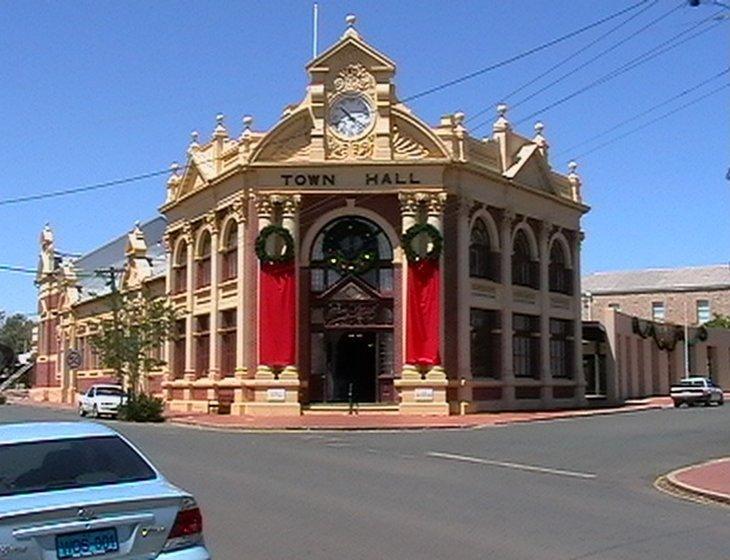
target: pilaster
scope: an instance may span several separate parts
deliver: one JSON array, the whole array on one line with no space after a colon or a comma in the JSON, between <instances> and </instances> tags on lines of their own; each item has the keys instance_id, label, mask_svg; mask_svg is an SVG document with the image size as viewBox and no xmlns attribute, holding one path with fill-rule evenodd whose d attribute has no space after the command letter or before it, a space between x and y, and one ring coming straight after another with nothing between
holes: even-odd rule
<instances>
[{"instance_id":1,"label":"pilaster","mask_svg":"<svg viewBox=\"0 0 730 560\"><path fill-rule=\"evenodd\" d=\"M539 297L540 307L540 364L541 396L544 407L549 407L552 402L552 379L550 365L550 303L549 280L549 240L551 228L551 223L543 221L539 225L538 239L539 259L539 279L540 293Z\"/></svg>"},{"instance_id":2,"label":"pilaster","mask_svg":"<svg viewBox=\"0 0 730 560\"><path fill-rule=\"evenodd\" d=\"M193 277L194 258L193 238L192 225L187 221L183 227L183 234L186 240L186 298L185 335L186 339L185 352L185 370L184 377L187 379L195 379L194 356L193 317L192 313L193 305L194 275Z\"/></svg>"},{"instance_id":3,"label":"pilaster","mask_svg":"<svg viewBox=\"0 0 730 560\"><path fill-rule=\"evenodd\" d=\"M576 382L576 405L583 406L587 404L585 393L586 393L586 381L583 372L583 362L581 297L581 247L585 234L581 231L577 231L571 237L572 261L571 259L573 277L572 278L572 294L574 317L573 321L574 325L573 356L573 377Z\"/></svg>"},{"instance_id":4,"label":"pilaster","mask_svg":"<svg viewBox=\"0 0 730 560\"><path fill-rule=\"evenodd\" d=\"M211 244L210 291L210 324L208 377L214 380L220 379L219 354L218 349L219 335L218 331L219 319L218 306L219 264L220 260L219 241L219 225L215 211L207 214L205 220L209 228L211 236Z\"/></svg>"},{"instance_id":5,"label":"pilaster","mask_svg":"<svg viewBox=\"0 0 730 560\"><path fill-rule=\"evenodd\" d=\"M501 254L501 280L503 292L503 304L501 312L501 356L503 389L502 402L505 408L513 407L515 403L515 380L513 364L513 330L512 326L513 320L512 251L512 225L516 215L511 210L504 210L500 224Z\"/></svg>"}]
</instances>

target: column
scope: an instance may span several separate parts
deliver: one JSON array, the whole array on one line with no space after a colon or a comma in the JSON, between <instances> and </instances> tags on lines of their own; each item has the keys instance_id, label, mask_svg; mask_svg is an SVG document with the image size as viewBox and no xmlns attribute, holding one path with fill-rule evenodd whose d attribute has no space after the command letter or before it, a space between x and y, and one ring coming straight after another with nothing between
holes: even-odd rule
<instances>
[{"instance_id":1,"label":"column","mask_svg":"<svg viewBox=\"0 0 730 560\"><path fill-rule=\"evenodd\" d=\"M400 193L399 198L401 210L401 233L404 234L413 226L417 223L418 205L415 193ZM405 345L407 337L407 324L408 272L408 263L404 253L402 259L401 290L402 308L403 312L401 317L403 349L402 355L405 356ZM420 379L420 374L414 364L410 364L404 363L401 378L407 378Z\"/></svg>"},{"instance_id":2,"label":"column","mask_svg":"<svg viewBox=\"0 0 730 560\"><path fill-rule=\"evenodd\" d=\"M573 377L576 383L575 403L579 405L586 405L586 400L585 394L586 388L586 380L583 372L582 341L581 285L581 262L580 258L581 250L581 245L585 234L581 231L577 231L571 237L572 253L571 257L572 273L572 288L574 333L573 348Z\"/></svg>"},{"instance_id":3,"label":"column","mask_svg":"<svg viewBox=\"0 0 730 560\"><path fill-rule=\"evenodd\" d=\"M540 309L540 364L541 398L543 406L548 406L552 400L552 379L550 365L550 302L549 279L549 240L551 224L544 221L540 223L538 242L539 255Z\"/></svg>"},{"instance_id":4,"label":"column","mask_svg":"<svg viewBox=\"0 0 730 560\"><path fill-rule=\"evenodd\" d=\"M446 375L443 367L444 347L444 275L443 258L443 251L440 257L440 265L439 270L441 291L439 295L440 301L440 326L439 331L441 364L432 366L427 374L427 379L446 379ZM447 197L447 193L437 193L428 197L427 202L427 223L437 229L443 238L444 231L443 222L443 212Z\"/></svg>"},{"instance_id":5,"label":"column","mask_svg":"<svg viewBox=\"0 0 730 560\"><path fill-rule=\"evenodd\" d=\"M258 195L255 200L257 215L257 233L261 233L262 230L273 223L274 215L274 208L272 204L272 200L270 195ZM269 379L273 379L274 375L270 367L259 363L258 351L256 356L257 364L257 369L255 373L255 378ZM258 296L256 301L260 301L261 295L261 287L260 276L261 262L258 263L259 275L259 281L257 289ZM262 344L260 335L257 337L258 345Z\"/></svg>"},{"instance_id":6,"label":"column","mask_svg":"<svg viewBox=\"0 0 730 560\"><path fill-rule=\"evenodd\" d=\"M245 320L245 280L245 230L246 208L243 196L234 202L234 212L237 222L237 300L236 321L237 325L236 334L236 369L235 376L239 378L244 377L247 369L246 362L245 345L247 329L247 324Z\"/></svg>"},{"instance_id":7,"label":"column","mask_svg":"<svg viewBox=\"0 0 730 560\"><path fill-rule=\"evenodd\" d=\"M299 286L299 267L297 267L299 251L298 220L298 209L300 202L300 195L293 195L282 198L281 222L282 227L288 230L294 240L294 254L296 285ZM280 379L284 379L299 380L299 373L296 363L285 367L280 374ZM297 302L296 309L298 309L298 292L296 298ZM298 327L295 340L298 340Z\"/></svg>"},{"instance_id":8,"label":"column","mask_svg":"<svg viewBox=\"0 0 730 560\"><path fill-rule=\"evenodd\" d=\"M471 200L461 197L458 201L457 228L457 258L456 262L458 267L457 292L457 303L458 307L457 318L458 322L457 327L457 350L458 354L457 359L458 366L460 413L466 413L468 405L472 400L472 396L470 384L472 379L471 360L470 329L471 287L469 264L469 248L471 235L469 214L472 204Z\"/></svg>"},{"instance_id":9,"label":"column","mask_svg":"<svg viewBox=\"0 0 730 560\"><path fill-rule=\"evenodd\" d=\"M212 380L219 380L220 376L218 344L219 338L218 332L219 318L218 308L219 304L218 298L219 270L220 255L219 246L219 226L215 212L208 213L205 219L207 224L210 229L211 241L210 295L210 323L209 354L208 377Z\"/></svg>"},{"instance_id":10,"label":"column","mask_svg":"<svg viewBox=\"0 0 730 560\"><path fill-rule=\"evenodd\" d=\"M173 289L173 265L172 242L169 232L164 234L163 243L165 248L166 262L165 294L168 302L170 301ZM165 371L163 375L163 382L170 381L173 377L172 373L173 347L173 341L168 337L163 344L163 359L165 362ZM168 392L165 390L166 398L169 399Z\"/></svg>"},{"instance_id":11,"label":"column","mask_svg":"<svg viewBox=\"0 0 730 560\"><path fill-rule=\"evenodd\" d=\"M195 380L194 356L193 352L194 348L193 325L193 292L194 288L193 284L194 276L193 272L194 262L193 256L194 256L192 225L188 221L184 226L183 231L186 241L186 298L185 335L186 339L185 356L185 371L184 378L190 380Z\"/></svg>"},{"instance_id":12,"label":"column","mask_svg":"<svg viewBox=\"0 0 730 560\"><path fill-rule=\"evenodd\" d=\"M502 402L504 407L512 407L515 403L515 379L513 365L513 355L512 350L513 340L512 316L513 312L512 303L512 295L513 291L512 280L512 226L515 215L511 210L504 209L500 225L501 257L501 280L503 291L503 301L501 313L501 355L503 389Z\"/></svg>"}]
</instances>

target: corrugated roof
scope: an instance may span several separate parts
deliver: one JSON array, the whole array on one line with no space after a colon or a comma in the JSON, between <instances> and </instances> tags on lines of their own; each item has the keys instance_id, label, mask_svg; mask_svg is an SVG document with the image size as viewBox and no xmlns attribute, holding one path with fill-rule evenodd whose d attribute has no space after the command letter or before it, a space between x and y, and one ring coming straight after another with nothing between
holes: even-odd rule
<instances>
[{"instance_id":1,"label":"corrugated roof","mask_svg":"<svg viewBox=\"0 0 730 560\"><path fill-rule=\"evenodd\" d=\"M606 293L621 293L663 291L676 291L730 287L730 264L678 268L670 269L650 269L627 271L595 273L582 278L582 291L595 294Z\"/></svg>"},{"instance_id":2,"label":"corrugated roof","mask_svg":"<svg viewBox=\"0 0 730 560\"><path fill-rule=\"evenodd\" d=\"M110 289L106 284L107 278L92 275L97 270L112 267L122 269L126 261L125 250L128 237L128 233L125 234L86 254L74 262L74 266L78 272L81 289L80 299L84 301L107 293ZM167 223L164 217L160 216L139 225L144 234L147 247L147 255L152 261L152 269L153 277L164 274L166 269L166 252L162 241ZM121 281L121 272L117 277L117 283Z\"/></svg>"}]
</instances>

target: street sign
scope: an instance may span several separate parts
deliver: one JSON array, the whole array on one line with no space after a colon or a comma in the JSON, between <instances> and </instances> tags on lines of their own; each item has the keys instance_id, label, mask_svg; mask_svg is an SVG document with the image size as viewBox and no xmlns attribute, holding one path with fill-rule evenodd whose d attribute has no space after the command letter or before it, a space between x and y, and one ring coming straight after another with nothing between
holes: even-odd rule
<instances>
[{"instance_id":1,"label":"street sign","mask_svg":"<svg viewBox=\"0 0 730 560\"><path fill-rule=\"evenodd\" d=\"M78 350L74 349L69 349L66 353L66 364L68 368L72 370L76 370L81 367L83 362L83 358L81 354Z\"/></svg>"}]
</instances>

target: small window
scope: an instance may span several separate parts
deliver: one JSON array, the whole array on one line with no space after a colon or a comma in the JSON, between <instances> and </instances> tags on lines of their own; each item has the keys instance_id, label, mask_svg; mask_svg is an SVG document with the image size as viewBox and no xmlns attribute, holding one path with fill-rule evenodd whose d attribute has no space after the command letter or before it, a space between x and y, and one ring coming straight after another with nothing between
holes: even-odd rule
<instances>
[{"instance_id":1,"label":"small window","mask_svg":"<svg viewBox=\"0 0 730 560\"><path fill-rule=\"evenodd\" d=\"M608 306L609 309L612 309L616 311L620 311L621 309L621 305L618 303L609 303Z\"/></svg>"},{"instance_id":2,"label":"small window","mask_svg":"<svg viewBox=\"0 0 730 560\"><path fill-rule=\"evenodd\" d=\"M652 318L654 321L661 322L665 321L665 307L664 302L652 302Z\"/></svg>"},{"instance_id":3,"label":"small window","mask_svg":"<svg viewBox=\"0 0 730 560\"><path fill-rule=\"evenodd\" d=\"M699 324L703 324L707 322L711 319L710 303L709 300L696 300L696 322Z\"/></svg>"}]
</instances>

